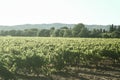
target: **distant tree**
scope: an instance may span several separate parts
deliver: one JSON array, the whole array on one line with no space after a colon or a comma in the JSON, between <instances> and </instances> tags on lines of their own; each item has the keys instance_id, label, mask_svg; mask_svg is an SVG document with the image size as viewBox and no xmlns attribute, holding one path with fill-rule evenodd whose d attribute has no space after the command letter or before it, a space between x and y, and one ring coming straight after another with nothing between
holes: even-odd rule
<instances>
[{"instance_id":1,"label":"distant tree","mask_svg":"<svg viewBox=\"0 0 120 80\"><path fill-rule=\"evenodd\" d=\"M17 36L24 36L23 31L21 30L17 30L15 34Z\"/></svg>"},{"instance_id":2,"label":"distant tree","mask_svg":"<svg viewBox=\"0 0 120 80\"><path fill-rule=\"evenodd\" d=\"M68 29L68 27L66 26L62 27L59 29Z\"/></svg>"},{"instance_id":3,"label":"distant tree","mask_svg":"<svg viewBox=\"0 0 120 80\"><path fill-rule=\"evenodd\" d=\"M114 31L111 33L111 37L114 38L120 38L120 32L116 31Z\"/></svg>"},{"instance_id":4,"label":"distant tree","mask_svg":"<svg viewBox=\"0 0 120 80\"><path fill-rule=\"evenodd\" d=\"M118 32L120 32L120 24L117 29Z\"/></svg>"},{"instance_id":5,"label":"distant tree","mask_svg":"<svg viewBox=\"0 0 120 80\"><path fill-rule=\"evenodd\" d=\"M50 30L50 35L52 38L53 32L54 34L55 27L51 27Z\"/></svg>"},{"instance_id":6,"label":"distant tree","mask_svg":"<svg viewBox=\"0 0 120 80\"><path fill-rule=\"evenodd\" d=\"M50 35L50 30L46 29L43 29L39 31L38 36L43 37L49 37Z\"/></svg>"},{"instance_id":7,"label":"distant tree","mask_svg":"<svg viewBox=\"0 0 120 80\"><path fill-rule=\"evenodd\" d=\"M16 36L16 32L18 31L14 30L11 30L7 33L9 34L7 35Z\"/></svg>"},{"instance_id":8,"label":"distant tree","mask_svg":"<svg viewBox=\"0 0 120 80\"><path fill-rule=\"evenodd\" d=\"M82 28L86 27L85 26L84 24L80 23L76 25L75 25L72 30L72 33L74 37L79 37L79 33L81 32Z\"/></svg>"},{"instance_id":9,"label":"distant tree","mask_svg":"<svg viewBox=\"0 0 120 80\"><path fill-rule=\"evenodd\" d=\"M104 28L102 32L105 33L106 31Z\"/></svg>"},{"instance_id":10,"label":"distant tree","mask_svg":"<svg viewBox=\"0 0 120 80\"><path fill-rule=\"evenodd\" d=\"M99 32L102 33L103 31L103 29L100 29Z\"/></svg>"},{"instance_id":11,"label":"distant tree","mask_svg":"<svg viewBox=\"0 0 120 80\"><path fill-rule=\"evenodd\" d=\"M55 27L51 27L50 30L55 30Z\"/></svg>"},{"instance_id":12,"label":"distant tree","mask_svg":"<svg viewBox=\"0 0 120 80\"><path fill-rule=\"evenodd\" d=\"M90 37L98 37L96 38L101 37L101 33L99 29L93 29L90 34Z\"/></svg>"},{"instance_id":13,"label":"distant tree","mask_svg":"<svg viewBox=\"0 0 120 80\"><path fill-rule=\"evenodd\" d=\"M61 29L60 28L59 35L61 37L63 37L65 30Z\"/></svg>"},{"instance_id":14,"label":"distant tree","mask_svg":"<svg viewBox=\"0 0 120 80\"><path fill-rule=\"evenodd\" d=\"M9 31L7 31L1 30L0 33L1 36L5 36L9 34Z\"/></svg>"},{"instance_id":15,"label":"distant tree","mask_svg":"<svg viewBox=\"0 0 120 80\"><path fill-rule=\"evenodd\" d=\"M33 29L29 29L33 32L33 36L38 36L38 34L39 30L36 28L31 28Z\"/></svg>"},{"instance_id":16,"label":"distant tree","mask_svg":"<svg viewBox=\"0 0 120 80\"><path fill-rule=\"evenodd\" d=\"M114 31L114 27L113 23L110 27L109 32L113 32Z\"/></svg>"},{"instance_id":17,"label":"distant tree","mask_svg":"<svg viewBox=\"0 0 120 80\"><path fill-rule=\"evenodd\" d=\"M59 34L60 30L58 29L54 30L54 31L52 35L52 37L60 37Z\"/></svg>"},{"instance_id":18,"label":"distant tree","mask_svg":"<svg viewBox=\"0 0 120 80\"><path fill-rule=\"evenodd\" d=\"M110 36L106 33L102 33L101 36L103 38L110 38Z\"/></svg>"},{"instance_id":19,"label":"distant tree","mask_svg":"<svg viewBox=\"0 0 120 80\"><path fill-rule=\"evenodd\" d=\"M72 30L68 29L67 28L64 32L63 38L64 37L72 37Z\"/></svg>"},{"instance_id":20,"label":"distant tree","mask_svg":"<svg viewBox=\"0 0 120 80\"><path fill-rule=\"evenodd\" d=\"M89 37L89 32L87 28L82 28L80 33L79 34L80 37Z\"/></svg>"},{"instance_id":21,"label":"distant tree","mask_svg":"<svg viewBox=\"0 0 120 80\"><path fill-rule=\"evenodd\" d=\"M101 38L99 37L108 38L120 38L120 25L118 26L112 25L114 24L110 25L110 26L109 30L101 29L96 29L96 28L91 30L87 29L84 24L80 23L78 24L76 24L73 28L69 28L66 26L62 27L59 29L55 29L55 27L51 27L50 29L42 29L40 30L36 28L29 29L19 30L11 30L7 31L1 30L0 32L0 36L10 36L8 35L13 36L32 36L30 37L35 36L48 37L52 36L50 37L54 36L52 37L88 37Z\"/></svg>"},{"instance_id":22,"label":"distant tree","mask_svg":"<svg viewBox=\"0 0 120 80\"><path fill-rule=\"evenodd\" d=\"M24 36L36 36L37 34L37 32L31 29L25 29L24 32Z\"/></svg>"}]
</instances>

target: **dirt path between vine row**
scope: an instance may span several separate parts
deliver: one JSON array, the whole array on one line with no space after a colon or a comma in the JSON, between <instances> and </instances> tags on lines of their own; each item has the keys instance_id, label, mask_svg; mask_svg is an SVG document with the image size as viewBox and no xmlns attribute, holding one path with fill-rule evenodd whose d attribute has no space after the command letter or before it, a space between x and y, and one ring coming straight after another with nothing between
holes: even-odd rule
<instances>
[{"instance_id":1,"label":"dirt path between vine row","mask_svg":"<svg viewBox=\"0 0 120 80\"><path fill-rule=\"evenodd\" d=\"M46 77L44 76L42 77L28 76L25 77L24 75L24 78L21 76L22 79L19 80L120 80L120 68L119 66L115 67L104 67L106 66L102 67L101 66L99 67L87 67L83 66L78 68L73 67L69 68L68 71L55 72L50 76L52 77Z\"/></svg>"}]
</instances>

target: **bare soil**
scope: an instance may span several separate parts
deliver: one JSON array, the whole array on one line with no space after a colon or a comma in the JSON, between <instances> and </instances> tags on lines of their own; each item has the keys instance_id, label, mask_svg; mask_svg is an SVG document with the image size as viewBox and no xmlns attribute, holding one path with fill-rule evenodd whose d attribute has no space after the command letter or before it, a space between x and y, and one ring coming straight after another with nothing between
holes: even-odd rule
<instances>
[{"instance_id":1,"label":"bare soil","mask_svg":"<svg viewBox=\"0 0 120 80\"><path fill-rule=\"evenodd\" d=\"M92 66L82 66L75 68L77 67L71 67L67 69L69 70L65 71L55 72L49 77L41 76L42 77L28 76L24 76L24 79L22 75L21 78L23 78L19 80L120 80L120 65L113 65L111 66L96 66L98 67Z\"/></svg>"}]
</instances>

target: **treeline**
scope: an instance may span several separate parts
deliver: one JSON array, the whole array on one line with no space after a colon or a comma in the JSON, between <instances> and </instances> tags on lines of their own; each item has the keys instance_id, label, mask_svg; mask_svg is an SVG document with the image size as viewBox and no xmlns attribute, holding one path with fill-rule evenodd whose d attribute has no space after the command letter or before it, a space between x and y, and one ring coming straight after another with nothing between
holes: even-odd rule
<instances>
[{"instance_id":1,"label":"treeline","mask_svg":"<svg viewBox=\"0 0 120 80\"><path fill-rule=\"evenodd\" d=\"M90 30L87 28L86 28L84 24L80 23L76 25L72 28L64 27L59 28L61 29L55 29L55 27L51 27L50 29L42 29L40 30L35 28L31 29L19 30L13 30L5 31L1 30L0 32L0 36L29 36L33 37L31 36L46 37L83 37L90 38L88 37L93 38L120 38L120 26L115 26L112 24L109 29L110 30L100 29L96 29Z\"/></svg>"}]
</instances>

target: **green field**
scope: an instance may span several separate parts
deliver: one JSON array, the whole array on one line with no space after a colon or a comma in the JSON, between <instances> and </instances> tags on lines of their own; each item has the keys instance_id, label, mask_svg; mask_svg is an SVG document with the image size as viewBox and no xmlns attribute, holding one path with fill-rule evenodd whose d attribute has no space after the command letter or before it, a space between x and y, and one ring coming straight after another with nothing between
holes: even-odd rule
<instances>
[{"instance_id":1,"label":"green field","mask_svg":"<svg viewBox=\"0 0 120 80\"><path fill-rule=\"evenodd\" d=\"M19 78L23 80L47 80L52 80L50 79L57 80L77 80L81 79L82 80L86 80L91 79L89 80L94 80L98 79L100 74L101 75L99 80L104 80L110 78L110 79L119 80L120 76L120 68L119 70L120 62L120 39L114 38L116 39L92 38L58 38L60 37L53 38L47 37L49 38L41 37L0 37L0 73L1 79L6 80L12 79L15 78L15 80ZM113 74L107 73L99 73L99 69L101 71L109 70ZM106 79L102 79L103 76ZM92 75L92 70L93 72L94 75ZM88 73L87 75L84 73ZM79 71L81 72L76 72ZM54 75L57 74L59 75Z\"/></svg>"}]
</instances>

